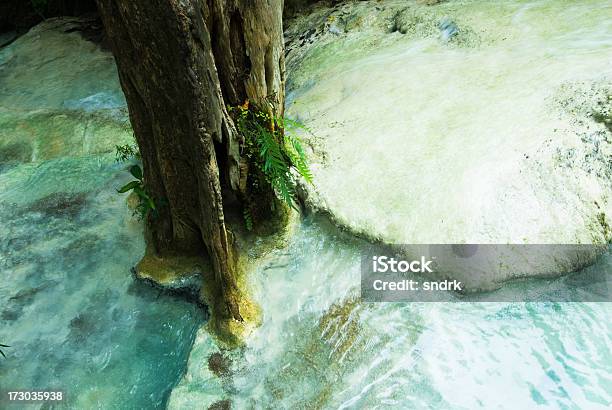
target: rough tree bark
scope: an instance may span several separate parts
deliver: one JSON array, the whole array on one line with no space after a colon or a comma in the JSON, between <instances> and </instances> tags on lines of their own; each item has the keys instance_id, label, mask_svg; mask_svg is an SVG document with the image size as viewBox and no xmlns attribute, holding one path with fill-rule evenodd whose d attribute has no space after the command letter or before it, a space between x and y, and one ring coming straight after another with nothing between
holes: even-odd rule
<instances>
[{"instance_id":1,"label":"rough tree bark","mask_svg":"<svg viewBox=\"0 0 612 410\"><path fill-rule=\"evenodd\" d=\"M231 234L226 223L225 210L232 198L240 198L241 166L240 150L241 140L228 113L227 106L236 106L248 99L282 115L284 100L284 53L282 23L283 0L96 0L117 64L120 80L129 108L130 118L142 156L146 188L159 205L157 217L149 217L147 236L154 253L161 255L183 255L200 254L205 248L210 258L227 307L227 313L235 320L242 321L241 309L236 280L238 267ZM275 94L275 99L265 98Z\"/></svg>"}]
</instances>

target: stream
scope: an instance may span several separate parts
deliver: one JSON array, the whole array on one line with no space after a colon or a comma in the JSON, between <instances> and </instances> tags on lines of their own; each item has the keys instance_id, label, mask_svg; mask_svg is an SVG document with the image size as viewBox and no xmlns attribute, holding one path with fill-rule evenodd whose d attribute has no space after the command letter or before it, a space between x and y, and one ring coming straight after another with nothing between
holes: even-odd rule
<instances>
[{"instance_id":1,"label":"stream","mask_svg":"<svg viewBox=\"0 0 612 410\"><path fill-rule=\"evenodd\" d=\"M258 299L265 313L264 323L252 336L245 351L225 355L233 363L225 376L219 379L205 365L218 349L205 332L200 332L192 352L186 377L172 393L170 408L193 408L208 400L230 399L239 408L410 408L423 409L526 408L609 409L612 389L612 325L609 320L612 310L611 303L545 302L523 303L477 303L455 302L429 303L362 303L358 301L362 241L341 232L324 220L307 218L286 249L276 251L254 274ZM588 274L592 270L604 272L611 283L612 259L609 254L576 276ZM525 292L541 285L536 279L514 285ZM557 297L571 292L571 286L556 287Z\"/></svg>"}]
</instances>

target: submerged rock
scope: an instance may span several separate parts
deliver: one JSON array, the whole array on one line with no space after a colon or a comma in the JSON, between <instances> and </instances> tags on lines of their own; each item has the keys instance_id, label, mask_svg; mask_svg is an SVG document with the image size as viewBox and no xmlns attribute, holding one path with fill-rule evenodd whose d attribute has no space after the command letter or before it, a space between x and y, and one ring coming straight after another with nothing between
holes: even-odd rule
<instances>
[{"instance_id":1,"label":"submerged rock","mask_svg":"<svg viewBox=\"0 0 612 410\"><path fill-rule=\"evenodd\" d=\"M214 352L209 356L208 361L208 367L210 371L214 373L218 377L223 377L229 375L231 372L231 359L219 352Z\"/></svg>"},{"instance_id":2,"label":"submerged rock","mask_svg":"<svg viewBox=\"0 0 612 410\"><path fill-rule=\"evenodd\" d=\"M3 145L0 149L0 165L31 161L33 151L31 146L26 143L22 141L16 141Z\"/></svg>"},{"instance_id":3,"label":"submerged rock","mask_svg":"<svg viewBox=\"0 0 612 410\"><path fill-rule=\"evenodd\" d=\"M76 217L86 205L86 195L83 193L69 194L67 193L57 192L32 202L27 209L28 212L38 212L48 217L52 216L57 217L64 217L72 219Z\"/></svg>"},{"instance_id":4,"label":"submerged rock","mask_svg":"<svg viewBox=\"0 0 612 410\"><path fill-rule=\"evenodd\" d=\"M612 206L612 135L606 121L612 96L609 38L602 35L612 15L608 9L584 5L578 14L551 0L540 8L529 8L518 2L491 3L482 1L448 2L429 7L390 0L382 2L359 2L298 19L287 32L291 51L288 56L288 115L305 123L315 135L303 135L311 151L314 186L303 186L308 205L330 215L337 223L372 240L397 244L477 243L556 244L606 244L611 238L609 229ZM291 40L300 27L315 27L326 12L345 22L360 20L367 23L355 25L342 36L324 34L300 46ZM593 262L595 256L557 264L554 259L527 274L564 273ZM480 279L476 289L493 288L516 275L510 269ZM440 41L440 29L451 41Z\"/></svg>"}]
</instances>

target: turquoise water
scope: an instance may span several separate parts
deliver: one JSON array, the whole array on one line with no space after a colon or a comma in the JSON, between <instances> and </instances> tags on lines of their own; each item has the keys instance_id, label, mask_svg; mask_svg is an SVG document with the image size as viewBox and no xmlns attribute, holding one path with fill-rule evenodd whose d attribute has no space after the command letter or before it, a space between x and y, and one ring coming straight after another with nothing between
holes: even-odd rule
<instances>
[{"instance_id":1,"label":"turquoise water","mask_svg":"<svg viewBox=\"0 0 612 410\"><path fill-rule=\"evenodd\" d=\"M129 179L128 164L116 164L113 152L116 144L133 143L123 98L112 56L74 32L74 21L50 19L0 51L0 302L0 343L12 346L5 349L6 359L0 358L0 409L6 406L6 390L63 390L68 408L163 408L174 385L180 380L197 330L207 318L202 310L178 297L165 294L133 279L130 270L144 253L142 226L127 207L125 196L114 191Z\"/></svg>"},{"instance_id":2,"label":"turquoise water","mask_svg":"<svg viewBox=\"0 0 612 410\"><path fill-rule=\"evenodd\" d=\"M219 379L202 365L219 349L204 331L199 334L189 360L188 375L172 393L170 408L198 408L201 403L229 400L238 408L314 408L337 409L379 408L452 409L524 409L533 408L568 409L608 409L612 402L612 303L359 303L360 256L365 243L339 231L324 220L307 218L287 248L274 252L252 275L257 297L264 311L264 323L251 337L245 350L226 355L233 363L229 373ZM609 254L581 275L595 269L612 274L612 258ZM529 291L537 286L536 281L525 281L518 285ZM572 293L571 285L555 287L561 295Z\"/></svg>"},{"instance_id":3,"label":"turquoise water","mask_svg":"<svg viewBox=\"0 0 612 410\"><path fill-rule=\"evenodd\" d=\"M108 155L76 158L64 158L31 164L19 164L0 174L0 216L2 236L0 240L0 342L12 346L4 350L7 358L0 361L0 389L3 395L0 407L4 407L6 390L62 390L69 408L163 408L171 390L182 374L196 331L205 319L204 312L180 298L165 295L150 286L134 281L129 270L141 257L144 247L140 223L133 221L122 197L116 194L114 188L123 182L124 167L114 163L114 157Z\"/></svg>"}]
</instances>

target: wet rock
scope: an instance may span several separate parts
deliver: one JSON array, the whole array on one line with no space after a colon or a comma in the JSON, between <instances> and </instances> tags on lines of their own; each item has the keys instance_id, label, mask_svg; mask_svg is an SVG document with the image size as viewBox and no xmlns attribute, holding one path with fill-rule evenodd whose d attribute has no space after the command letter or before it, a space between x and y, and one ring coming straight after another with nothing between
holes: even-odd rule
<instances>
[{"instance_id":1,"label":"wet rock","mask_svg":"<svg viewBox=\"0 0 612 410\"><path fill-rule=\"evenodd\" d=\"M74 219L79 214L86 204L86 194L82 193L75 194L58 192L44 197L30 204L27 209L28 212L37 212L49 216Z\"/></svg>"},{"instance_id":2,"label":"wet rock","mask_svg":"<svg viewBox=\"0 0 612 410\"><path fill-rule=\"evenodd\" d=\"M72 337L81 338L86 337L90 334L94 332L95 328L94 322L93 318L89 317L84 314L79 314L70 321L69 326L71 330Z\"/></svg>"},{"instance_id":3,"label":"wet rock","mask_svg":"<svg viewBox=\"0 0 612 410\"><path fill-rule=\"evenodd\" d=\"M201 300L200 296L203 280L204 272L210 272L211 268L208 259L201 257L176 257L172 256L162 257L155 255L146 255L132 270L134 277L143 282L166 293L180 295L202 307L206 306Z\"/></svg>"},{"instance_id":4,"label":"wet rock","mask_svg":"<svg viewBox=\"0 0 612 410\"><path fill-rule=\"evenodd\" d=\"M0 163L9 162L24 162L37 161L61 157L113 152L116 145L132 143L133 139L128 121L123 118L123 108L113 113L108 109L96 110L96 102L79 101L63 103L73 105L74 109L63 108L57 109L33 110L23 110L15 111L4 108L0 100Z\"/></svg>"},{"instance_id":5,"label":"wet rock","mask_svg":"<svg viewBox=\"0 0 612 410\"><path fill-rule=\"evenodd\" d=\"M229 376L231 372L231 360L226 356L219 352L215 352L210 355L208 359L208 366L209 370L219 377Z\"/></svg>"},{"instance_id":6,"label":"wet rock","mask_svg":"<svg viewBox=\"0 0 612 410\"><path fill-rule=\"evenodd\" d=\"M47 289L53 285L53 282L47 282L39 286L20 290L16 295L9 297L9 302L14 302L18 303L22 305L28 305L32 303L35 297L38 293Z\"/></svg>"},{"instance_id":7,"label":"wet rock","mask_svg":"<svg viewBox=\"0 0 612 410\"><path fill-rule=\"evenodd\" d=\"M426 37L434 35L436 30L436 20L434 16L430 14L422 13L421 11L410 8L405 9L397 12L393 18L390 30L391 33L396 32L406 35L406 34L421 37Z\"/></svg>"},{"instance_id":8,"label":"wet rock","mask_svg":"<svg viewBox=\"0 0 612 410\"><path fill-rule=\"evenodd\" d=\"M0 65L2 69L0 80L0 106L14 110L35 109L58 109L64 107L64 101L76 101L96 95L112 95L111 105L105 105L100 108L113 109L118 105L125 106L112 55L108 51L101 50L99 46L84 39L77 33L84 20L73 18L55 18L41 23L0 51ZM63 86L70 83L70 87Z\"/></svg>"},{"instance_id":9,"label":"wet rock","mask_svg":"<svg viewBox=\"0 0 612 410\"><path fill-rule=\"evenodd\" d=\"M547 19L535 19L536 11L526 10L514 3L467 2L459 8L447 1L433 7L412 6L389 0L380 11L376 2L350 3L327 13L345 21L361 16L366 22L341 36L321 35L316 41L298 46L288 55L288 115L305 123L316 137L304 135L305 144L310 146L314 185L302 187L307 206L332 216L333 221L366 238L387 243L591 243L603 246L610 238L599 214L611 215L612 136L607 120L610 112L603 97L612 74L607 57L607 44L598 37L612 15L592 13L586 5L580 19L556 2L547 2ZM594 258L575 259L572 263L541 266L527 274L561 273L593 262ZM495 288L514 275L510 272L483 278L482 288ZM316 27L324 12L311 16L311 26L298 19L289 34L297 27ZM568 19L569 25L550 25L544 21ZM550 38L565 39L572 44L550 43ZM540 58L542 51L551 57L545 61ZM581 87L570 86L579 80L585 82ZM581 38L580 47L570 41Z\"/></svg>"},{"instance_id":10,"label":"wet rock","mask_svg":"<svg viewBox=\"0 0 612 410\"><path fill-rule=\"evenodd\" d=\"M11 307L4 308L1 313L0 316L3 320L10 321L14 321L18 319L21 315L22 313L22 309L21 307L9 306Z\"/></svg>"},{"instance_id":11,"label":"wet rock","mask_svg":"<svg viewBox=\"0 0 612 410\"><path fill-rule=\"evenodd\" d=\"M14 163L25 162L29 162L32 157L33 151L32 147L28 144L22 141L18 141L14 142L11 142L7 144L0 147L0 165L4 165Z\"/></svg>"},{"instance_id":12,"label":"wet rock","mask_svg":"<svg viewBox=\"0 0 612 410\"><path fill-rule=\"evenodd\" d=\"M8 299L7 304L0 315L3 320L12 321L19 319L22 316L24 308L32 304L39 293L43 292L54 286L57 282L50 281L46 281L38 286L22 289Z\"/></svg>"},{"instance_id":13,"label":"wet rock","mask_svg":"<svg viewBox=\"0 0 612 410\"><path fill-rule=\"evenodd\" d=\"M231 404L231 400L223 400L215 402L208 407L208 410L229 410L232 408Z\"/></svg>"},{"instance_id":14,"label":"wet rock","mask_svg":"<svg viewBox=\"0 0 612 410\"><path fill-rule=\"evenodd\" d=\"M65 247L60 250L61 254L64 259L71 259L80 258L88 254L93 253L100 244L104 242L103 238L95 234L87 233L72 241Z\"/></svg>"},{"instance_id":15,"label":"wet rock","mask_svg":"<svg viewBox=\"0 0 612 410\"><path fill-rule=\"evenodd\" d=\"M359 350L359 344L363 344L364 340L360 337L363 330L360 321L360 313L361 307L357 298L351 298L332 305L319 320L318 328L325 343L333 347L330 355L337 360L341 359L352 349Z\"/></svg>"}]
</instances>

